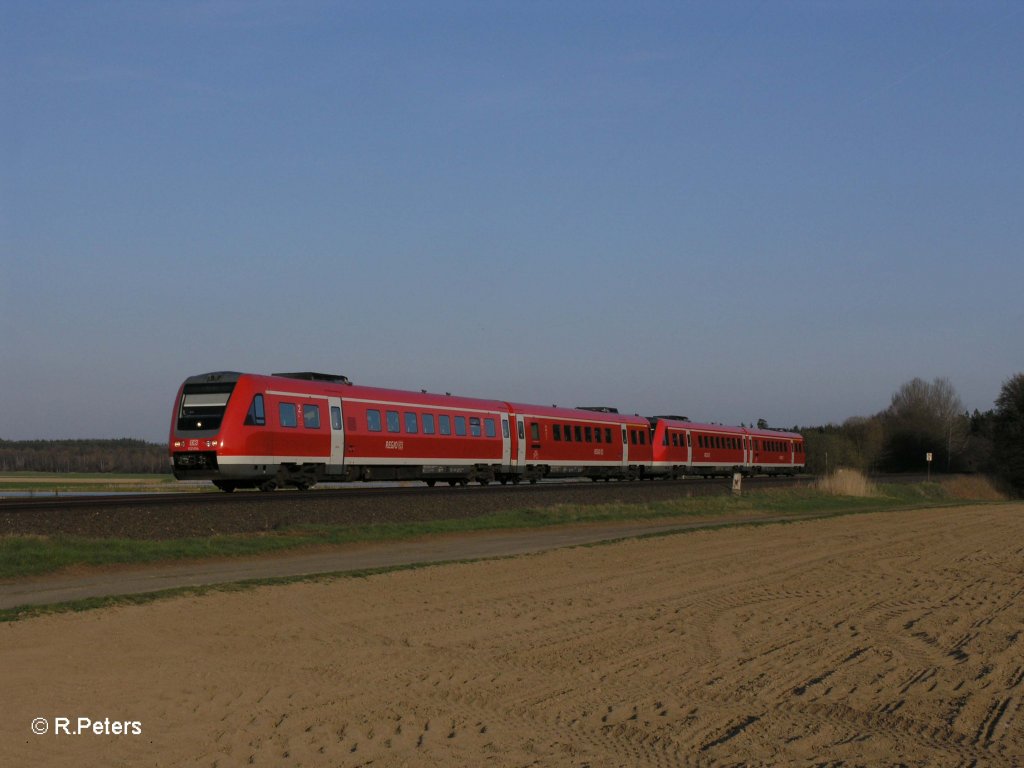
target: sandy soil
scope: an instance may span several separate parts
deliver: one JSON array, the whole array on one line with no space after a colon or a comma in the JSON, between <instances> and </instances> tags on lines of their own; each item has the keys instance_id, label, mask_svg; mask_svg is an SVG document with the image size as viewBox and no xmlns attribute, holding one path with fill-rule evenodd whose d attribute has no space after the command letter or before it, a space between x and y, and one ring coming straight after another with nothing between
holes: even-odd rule
<instances>
[{"instance_id":1,"label":"sandy soil","mask_svg":"<svg viewBox=\"0 0 1024 768\"><path fill-rule=\"evenodd\" d=\"M521 766L832 765L1010 766L1024 763L1024 504L870 515L683 535L375 576L169 600L143 606L46 617L0 626L0 677L3 689L0 765L23 766L322 766ZM141 735L54 735L54 717L59 718L140 722ZM33 735L30 726L34 717L47 717L48 734Z\"/></svg>"}]
</instances>

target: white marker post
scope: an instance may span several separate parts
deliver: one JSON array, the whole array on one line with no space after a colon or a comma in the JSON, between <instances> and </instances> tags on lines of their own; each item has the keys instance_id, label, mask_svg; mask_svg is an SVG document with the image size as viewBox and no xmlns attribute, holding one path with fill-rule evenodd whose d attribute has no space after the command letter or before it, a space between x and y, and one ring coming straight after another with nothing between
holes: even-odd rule
<instances>
[{"instance_id":1,"label":"white marker post","mask_svg":"<svg viewBox=\"0 0 1024 768\"><path fill-rule=\"evenodd\" d=\"M927 471L927 477L929 483L930 481L930 472L931 464L933 460L933 452L926 452Z\"/></svg>"}]
</instances>

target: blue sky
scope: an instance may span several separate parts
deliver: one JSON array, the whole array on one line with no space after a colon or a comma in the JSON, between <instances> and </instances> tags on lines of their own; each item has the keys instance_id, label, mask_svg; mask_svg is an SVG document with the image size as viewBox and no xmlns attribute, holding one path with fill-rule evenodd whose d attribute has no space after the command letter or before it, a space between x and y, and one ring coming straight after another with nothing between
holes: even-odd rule
<instances>
[{"instance_id":1,"label":"blue sky","mask_svg":"<svg viewBox=\"0 0 1024 768\"><path fill-rule=\"evenodd\" d=\"M949 377L968 409L990 409L1004 379L1024 369L1024 7L1015 2L321 2L315 1L47 2L10 0L0 13L0 438L133 437L164 441L176 388L187 375L214 370L341 372L360 383L563 405L607 404L640 414L683 413L696 420L812 425L876 413L909 378Z\"/></svg>"}]
</instances>

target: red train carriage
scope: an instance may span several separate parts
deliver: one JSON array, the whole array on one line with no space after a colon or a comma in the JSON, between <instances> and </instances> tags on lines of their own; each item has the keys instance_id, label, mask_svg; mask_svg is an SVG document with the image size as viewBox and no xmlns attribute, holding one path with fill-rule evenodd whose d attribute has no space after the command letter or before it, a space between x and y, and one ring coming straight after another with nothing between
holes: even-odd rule
<instances>
[{"instance_id":1,"label":"red train carriage","mask_svg":"<svg viewBox=\"0 0 1024 768\"><path fill-rule=\"evenodd\" d=\"M793 475L803 470L806 460L804 439L799 433L773 430L760 430L751 428L747 430L753 449L752 463L753 473L774 475L779 474Z\"/></svg>"},{"instance_id":2,"label":"red train carriage","mask_svg":"<svg viewBox=\"0 0 1024 768\"><path fill-rule=\"evenodd\" d=\"M284 484L306 489L319 480L396 480L409 479L488 482L514 470L508 407L497 401L352 386L345 377L312 373L278 374L271 376L223 372L190 377L182 386L170 439L172 467L177 478L209 479L224 490L254 486L268 491Z\"/></svg>"},{"instance_id":3,"label":"red train carriage","mask_svg":"<svg viewBox=\"0 0 1024 768\"><path fill-rule=\"evenodd\" d=\"M751 444L744 428L710 424L691 424L688 437L691 448L690 473L707 477L732 475L735 471L753 475L751 457Z\"/></svg>"},{"instance_id":4,"label":"red train carriage","mask_svg":"<svg viewBox=\"0 0 1024 768\"><path fill-rule=\"evenodd\" d=\"M544 477L586 476L595 479L636 479L645 475L650 463L651 453L649 424L644 418L622 415L612 408L565 408L510 404L517 427L519 463L530 476L537 473Z\"/></svg>"},{"instance_id":5,"label":"red train carriage","mask_svg":"<svg viewBox=\"0 0 1024 768\"><path fill-rule=\"evenodd\" d=\"M653 455L650 473L655 476L679 477L688 474L710 476L726 476L738 471L748 475L761 474L794 474L802 469L804 464L803 437L795 433L694 423L677 416L651 417L653 433Z\"/></svg>"}]
</instances>

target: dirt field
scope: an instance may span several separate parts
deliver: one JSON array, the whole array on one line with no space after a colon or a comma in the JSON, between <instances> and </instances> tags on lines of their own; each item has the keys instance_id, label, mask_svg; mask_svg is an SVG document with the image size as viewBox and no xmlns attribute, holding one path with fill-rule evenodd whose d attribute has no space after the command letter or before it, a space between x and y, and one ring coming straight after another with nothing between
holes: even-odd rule
<instances>
[{"instance_id":1,"label":"dirt field","mask_svg":"<svg viewBox=\"0 0 1024 768\"><path fill-rule=\"evenodd\" d=\"M15 766L300 766L520 766L835 765L1010 766L1024 763L1024 504L854 516L815 522L702 532L506 559L158 602L152 605L46 617L0 626L0 679L3 685L0 764ZM55 719L138 722L141 735L54 735ZM31 723L46 717L47 735L32 735Z\"/></svg>"}]
</instances>

